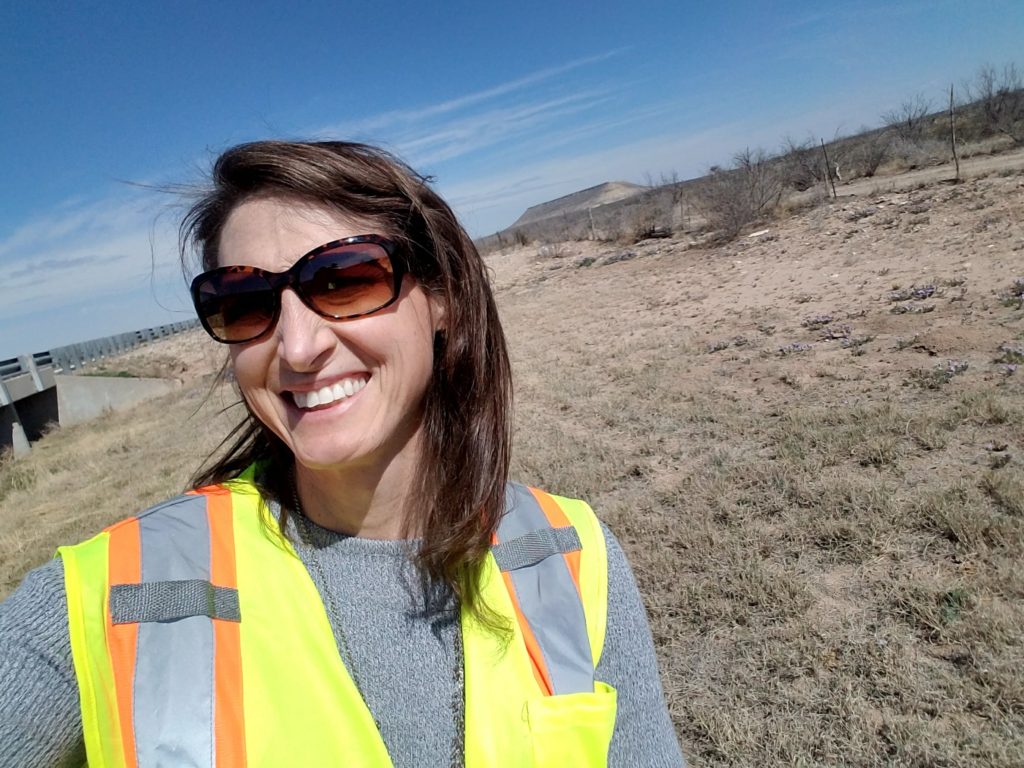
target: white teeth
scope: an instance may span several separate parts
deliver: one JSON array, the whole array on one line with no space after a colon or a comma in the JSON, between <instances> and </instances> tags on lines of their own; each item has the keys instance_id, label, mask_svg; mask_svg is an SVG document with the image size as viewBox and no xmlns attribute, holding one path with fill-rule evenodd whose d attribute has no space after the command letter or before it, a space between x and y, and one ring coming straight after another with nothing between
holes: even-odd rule
<instances>
[{"instance_id":1,"label":"white teeth","mask_svg":"<svg viewBox=\"0 0 1024 768\"><path fill-rule=\"evenodd\" d=\"M351 396L360 391L365 387L367 379L348 378L331 386L326 386L316 391L306 392L295 391L291 393L294 403L301 409L309 409L328 404Z\"/></svg>"}]
</instances>

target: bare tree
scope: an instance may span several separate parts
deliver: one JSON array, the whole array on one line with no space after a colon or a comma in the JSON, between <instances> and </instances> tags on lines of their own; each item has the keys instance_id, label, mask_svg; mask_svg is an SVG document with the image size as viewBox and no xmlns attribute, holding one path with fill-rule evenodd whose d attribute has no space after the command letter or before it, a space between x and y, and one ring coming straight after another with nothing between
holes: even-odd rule
<instances>
[{"instance_id":1,"label":"bare tree","mask_svg":"<svg viewBox=\"0 0 1024 768\"><path fill-rule=\"evenodd\" d=\"M778 204L784 187L782 170L777 160L771 157L762 149L752 150L748 148L734 155L733 167L727 171L715 166L711 168L697 199L697 203L709 225L722 239L730 239L739 234L743 227L770 214Z\"/></svg>"},{"instance_id":2,"label":"bare tree","mask_svg":"<svg viewBox=\"0 0 1024 768\"><path fill-rule=\"evenodd\" d=\"M684 197L684 190L677 171L673 170L670 174L661 174L660 187L667 189L671 203L671 215L678 215L678 219L684 230L688 229L688 217L685 215L683 203Z\"/></svg>"},{"instance_id":3,"label":"bare tree","mask_svg":"<svg viewBox=\"0 0 1024 768\"><path fill-rule=\"evenodd\" d=\"M894 130L901 139L918 146L923 140L928 116L931 112L931 102L920 93L912 99L905 102L897 109L884 113L881 118L886 126Z\"/></svg>"},{"instance_id":4,"label":"bare tree","mask_svg":"<svg viewBox=\"0 0 1024 768\"><path fill-rule=\"evenodd\" d=\"M1004 134L1017 144L1024 144L1024 82L1014 63L1005 65L1000 73L991 65L982 66L973 83L969 87L968 92L971 99L977 102L986 132L990 134Z\"/></svg>"},{"instance_id":5,"label":"bare tree","mask_svg":"<svg viewBox=\"0 0 1024 768\"><path fill-rule=\"evenodd\" d=\"M788 136L783 141L781 155L779 159L785 184L799 191L804 191L825 180L825 172L821 160L821 154L813 138L809 138L803 142L799 142Z\"/></svg>"},{"instance_id":6,"label":"bare tree","mask_svg":"<svg viewBox=\"0 0 1024 768\"><path fill-rule=\"evenodd\" d=\"M863 177L873 177L882 163L889 157L892 146L892 132L888 129L871 129L864 126L850 142L848 163L852 166L852 175Z\"/></svg>"}]
</instances>

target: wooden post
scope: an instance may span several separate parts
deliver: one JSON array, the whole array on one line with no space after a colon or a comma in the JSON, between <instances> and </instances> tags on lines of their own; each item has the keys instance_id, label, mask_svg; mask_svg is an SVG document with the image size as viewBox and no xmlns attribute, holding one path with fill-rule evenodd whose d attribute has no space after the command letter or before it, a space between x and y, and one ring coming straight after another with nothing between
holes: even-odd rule
<instances>
[{"instance_id":1,"label":"wooden post","mask_svg":"<svg viewBox=\"0 0 1024 768\"><path fill-rule=\"evenodd\" d=\"M597 238L595 228L593 213L593 209L588 207L589 220L590 224L590 239L595 242Z\"/></svg>"},{"instance_id":2,"label":"wooden post","mask_svg":"<svg viewBox=\"0 0 1024 768\"><path fill-rule=\"evenodd\" d=\"M831 188L832 198L837 200L837 195L831 170L831 166L823 139L820 139L821 146L824 157L825 167L827 178Z\"/></svg>"},{"instance_id":3,"label":"wooden post","mask_svg":"<svg viewBox=\"0 0 1024 768\"><path fill-rule=\"evenodd\" d=\"M952 153L955 165L955 171L956 173L955 180L957 184L961 181L960 174L960 167L958 154L956 144L955 119L954 102L954 88L952 83L950 88L949 109L950 139Z\"/></svg>"}]
</instances>

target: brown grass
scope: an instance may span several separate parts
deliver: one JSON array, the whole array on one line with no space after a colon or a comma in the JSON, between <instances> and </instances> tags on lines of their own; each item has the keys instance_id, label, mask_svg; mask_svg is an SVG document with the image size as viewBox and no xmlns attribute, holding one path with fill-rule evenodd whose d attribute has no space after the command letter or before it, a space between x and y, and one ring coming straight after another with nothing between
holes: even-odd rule
<instances>
[{"instance_id":1,"label":"brown grass","mask_svg":"<svg viewBox=\"0 0 1024 768\"><path fill-rule=\"evenodd\" d=\"M628 260L614 244L570 243L553 254L522 247L489 256L517 369L516 477L555 491L587 498L618 535L631 558L651 619L669 705L685 751L695 765L1014 766L1024 764L1024 492L1024 370L1011 374L998 360L1000 345L1024 341L1024 309L998 299L1023 274L1022 181L998 175L959 185L871 195L808 211L771 227L771 233L708 250L677 240L639 243ZM227 427L215 409L228 393L200 408L209 373L195 376L183 392L124 415L46 436L27 459L0 467L0 512L7 523L0 547L5 589L53 550L174 491ZM932 311L892 314L889 292L927 284L938 286L934 296L916 302ZM860 342L849 347L805 321L825 314ZM950 361L969 362L968 369L928 386L915 385L916 371L948 370Z\"/></svg>"}]
</instances>

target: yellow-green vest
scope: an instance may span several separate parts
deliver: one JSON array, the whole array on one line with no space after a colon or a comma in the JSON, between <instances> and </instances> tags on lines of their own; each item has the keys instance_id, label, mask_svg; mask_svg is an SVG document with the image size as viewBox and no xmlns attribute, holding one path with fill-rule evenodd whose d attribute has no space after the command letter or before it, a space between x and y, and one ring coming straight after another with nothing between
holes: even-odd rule
<instances>
[{"instance_id":1,"label":"yellow-green vest","mask_svg":"<svg viewBox=\"0 0 1024 768\"><path fill-rule=\"evenodd\" d=\"M211 768L345 765L384 768L392 764L375 722L339 655L328 617L313 581L292 547L282 536L251 480L251 472L238 479L187 494L112 526L82 544L58 549L64 565L72 655L79 689L87 762L92 768L147 768L159 765L197 765ZM500 636L463 610L465 705L465 764L468 768L606 766L616 709L614 688L593 679L604 641L607 603L607 562L603 533L587 504L510 484L507 509L480 578L481 596L489 607L508 619L512 635Z\"/></svg>"}]
</instances>

